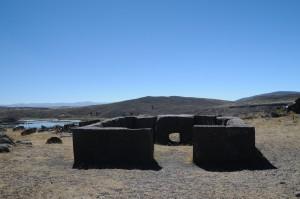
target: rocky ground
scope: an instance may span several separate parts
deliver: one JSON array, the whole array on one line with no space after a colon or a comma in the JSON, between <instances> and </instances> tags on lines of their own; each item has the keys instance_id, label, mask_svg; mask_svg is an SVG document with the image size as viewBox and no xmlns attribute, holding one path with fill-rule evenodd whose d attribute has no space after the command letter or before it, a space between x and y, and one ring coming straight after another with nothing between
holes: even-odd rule
<instances>
[{"instance_id":1,"label":"rocky ground","mask_svg":"<svg viewBox=\"0 0 300 199\"><path fill-rule=\"evenodd\" d=\"M296 198L297 192L300 198L300 118L291 116L269 119L254 119L246 121L256 127L256 139L257 147L276 169L258 170L246 170L226 172L208 171L192 164L192 146L155 146L155 157L162 169L158 171L124 170L117 169L89 170L82 170L72 169L73 158L71 137L62 137L63 144L45 144L47 138L51 137L54 133L38 133L21 137L19 132L10 131L6 133L15 139L30 140L34 145L19 144L9 153L0 153L0 198L9 198L13 199L20 198Z\"/></svg>"}]
</instances>

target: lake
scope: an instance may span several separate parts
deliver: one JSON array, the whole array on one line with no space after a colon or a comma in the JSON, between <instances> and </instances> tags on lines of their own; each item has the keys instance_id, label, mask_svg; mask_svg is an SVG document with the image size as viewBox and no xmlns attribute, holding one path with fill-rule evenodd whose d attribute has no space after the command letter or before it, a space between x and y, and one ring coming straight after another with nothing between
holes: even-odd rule
<instances>
[{"instance_id":1,"label":"lake","mask_svg":"<svg viewBox=\"0 0 300 199\"><path fill-rule=\"evenodd\" d=\"M16 126L24 126L26 128L41 128L43 126L50 128L56 126L56 125L63 126L67 124L77 124L81 121L79 120L67 120L49 119L41 119L37 120L20 120L18 125Z\"/></svg>"}]
</instances>

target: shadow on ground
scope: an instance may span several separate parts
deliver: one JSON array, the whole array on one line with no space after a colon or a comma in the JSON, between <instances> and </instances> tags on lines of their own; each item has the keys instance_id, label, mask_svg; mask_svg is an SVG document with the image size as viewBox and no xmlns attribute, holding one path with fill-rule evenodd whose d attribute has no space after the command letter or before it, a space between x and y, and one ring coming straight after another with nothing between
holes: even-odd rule
<instances>
[{"instance_id":1,"label":"shadow on ground","mask_svg":"<svg viewBox=\"0 0 300 199\"><path fill-rule=\"evenodd\" d=\"M132 169L139 170L149 170L158 171L162 169L162 168L154 159L152 162L145 164L138 164L140 163L134 164L127 164L116 162L118 163L102 164L93 164L77 163L73 165L73 169L117 169L134 170Z\"/></svg>"},{"instance_id":2,"label":"shadow on ground","mask_svg":"<svg viewBox=\"0 0 300 199\"><path fill-rule=\"evenodd\" d=\"M201 163L196 165L207 171L222 172L229 172L245 170L264 170L277 169L277 167L276 167L270 163L264 155L256 148L255 147L255 151L253 153L253 157L250 159L246 161L240 162L221 162L210 164L205 164Z\"/></svg>"}]
</instances>

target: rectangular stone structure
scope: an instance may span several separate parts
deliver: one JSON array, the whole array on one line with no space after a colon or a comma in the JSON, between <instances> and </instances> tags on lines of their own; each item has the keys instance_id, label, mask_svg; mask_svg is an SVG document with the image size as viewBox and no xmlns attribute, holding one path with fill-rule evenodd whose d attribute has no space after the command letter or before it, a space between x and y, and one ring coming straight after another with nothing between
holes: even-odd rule
<instances>
[{"instance_id":1,"label":"rectangular stone structure","mask_svg":"<svg viewBox=\"0 0 300 199\"><path fill-rule=\"evenodd\" d=\"M169 138L169 134L172 133L179 133L180 135L180 144L188 144L192 143L192 136L194 120L194 116L192 115L159 115L156 122L155 129L155 142L159 144L170 144L171 142Z\"/></svg>"},{"instance_id":2,"label":"rectangular stone structure","mask_svg":"<svg viewBox=\"0 0 300 199\"><path fill-rule=\"evenodd\" d=\"M198 165L205 164L210 164L214 165L221 164L230 164L239 163L250 160L255 151L255 128L247 126L239 127L230 127L214 125L215 126L207 125L202 126L200 125L195 125L193 128L193 159L194 163Z\"/></svg>"},{"instance_id":3,"label":"rectangular stone structure","mask_svg":"<svg viewBox=\"0 0 300 199\"><path fill-rule=\"evenodd\" d=\"M117 128L109 127L111 128L91 127L82 127L73 129L73 139L74 161L73 168L141 168L146 167L152 164L154 160L153 154L154 150L153 137L153 133L151 129L139 129Z\"/></svg>"}]
</instances>

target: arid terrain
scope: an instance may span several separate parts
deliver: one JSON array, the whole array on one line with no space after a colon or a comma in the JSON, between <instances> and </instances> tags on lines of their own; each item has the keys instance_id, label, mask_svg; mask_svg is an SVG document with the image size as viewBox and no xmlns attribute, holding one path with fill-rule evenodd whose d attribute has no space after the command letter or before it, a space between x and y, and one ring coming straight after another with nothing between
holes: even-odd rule
<instances>
[{"instance_id":1,"label":"arid terrain","mask_svg":"<svg viewBox=\"0 0 300 199\"><path fill-rule=\"evenodd\" d=\"M32 146L18 144L10 153L0 153L0 198L9 198L13 199L20 198L82 198L295 198L300 192L300 116L289 115L285 117L275 118L261 118L245 120L256 127L256 146L261 152L276 169L227 171L209 171L195 166L192 162L192 146L167 146L155 145L155 159L163 169L158 171L146 170L97 169L83 170L72 169L73 160L72 137L62 137L63 144L44 144L48 138L54 135L50 132L33 134L26 136L20 136L20 132L14 132L10 130L6 133L16 140L32 140Z\"/></svg>"}]
</instances>

